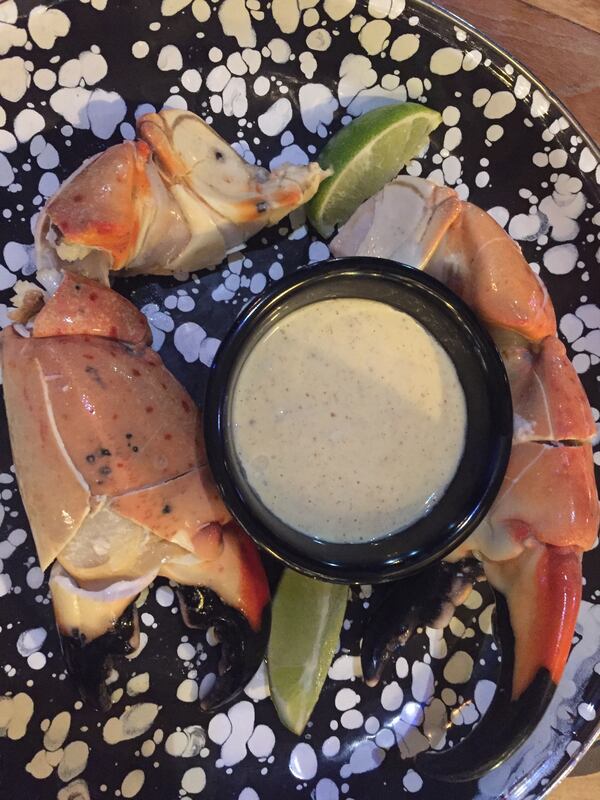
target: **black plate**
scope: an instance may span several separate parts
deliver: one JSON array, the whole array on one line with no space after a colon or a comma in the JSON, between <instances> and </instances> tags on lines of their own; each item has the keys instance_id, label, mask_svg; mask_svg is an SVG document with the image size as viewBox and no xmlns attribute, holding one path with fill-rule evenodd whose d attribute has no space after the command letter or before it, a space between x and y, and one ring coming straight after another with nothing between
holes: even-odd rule
<instances>
[{"instance_id":1,"label":"black plate","mask_svg":"<svg viewBox=\"0 0 600 800\"><path fill-rule=\"evenodd\" d=\"M560 331L598 415L600 273L597 260L600 204L598 150L564 108L523 67L458 19L420 0L322 0L275 0L269 5L256 0L196 1L156 0L101 0L52 2L50 12L31 11L37 0L4 3L0 40L8 49L0 65L1 106L0 169L3 262L0 266L0 322L4 325L13 283L32 274L31 224L45 197L87 157L133 133L136 112L143 105L181 104L203 115L248 158L269 165L275 158L313 158L328 136L359 111L407 95L445 113L429 149L407 171L453 184L462 195L490 211L520 243L527 260L539 269L557 309ZM137 796L146 800L192 796L186 789L199 773L183 778L190 768L203 768L207 783L200 797L252 800L285 797L362 800L410 795L435 800L451 791L417 774L403 757L426 745L425 732L436 746L462 738L485 709L494 686L498 658L489 632L490 594L481 586L441 639L431 631L417 635L377 690L366 689L355 674L361 628L371 591L368 587L349 605L341 649L302 743L282 727L260 684L230 711L233 723L220 716L212 728L188 697L214 662L214 648L185 631L163 584L153 586L141 611L146 647L135 660L118 664L117 693L134 673L150 673L150 691L134 699L125 693L113 708L116 717L130 704L148 701L161 706L148 732L115 745L104 744L102 716L81 707L60 656L46 584L41 575L14 480L4 413L0 406L0 654L0 695L26 693L34 703L26 736L0 742L0 796L53 800L66 783L50 764L45 778L36 778L25 768L43 747L43 727L61 711L72 713L67 743L82 741L91 747L83 778L93 798L113 797L130 770L143 770L145 782ZM162 359L201 403L212 357L243 304L300 264L328 257L328 250L298 214L256 238L223 268L185 280L142 278L115 284L148 315ZM600 550L596 549L584 557L583 602L569 663L551 708L533 736L508 763L477 783L452 788L452 799L540 797L586 748L598 727L600 694ZM204 726L207 744L196 758L173 757L164 747L169 736L188 726ZM446 665L452 657L463 682L449 683ZM181 753L178 735L168 750ZM545 47L528 31L533 47ZM321 102L310 108L309 95Z\"/></svg>"}]
</instances>

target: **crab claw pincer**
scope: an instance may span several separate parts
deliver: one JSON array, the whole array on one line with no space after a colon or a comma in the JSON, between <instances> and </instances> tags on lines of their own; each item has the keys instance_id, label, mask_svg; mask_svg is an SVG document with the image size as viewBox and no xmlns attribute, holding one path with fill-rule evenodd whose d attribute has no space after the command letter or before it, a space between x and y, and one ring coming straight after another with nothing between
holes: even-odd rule
<instances>
[{"instance_id":1,"label":"crab claw pincer","mask_svg":"<svg viewBox=\"0 0 600 800\"><path fill-rule=\"evenodd\" d=\"M213 627L221 643L221 657L215 682L207 694L200 700L203 710L213 710L227 702L242 690L258 669L265 654L270 628L269 588L261 560L253 543L235 522L230 522L222 528L223 547L217 561L196 565L186 556L173 560L163 569L163 573L178 583L177 592L184 623L188 628L204 630Z\"/></svg>"},{"instance_id":2,"label":"crab claw pincer","mask_svg":"<svg viewBox=\"0 0 600 800\"><path fill-rule=\"evenodd\" d=\"M407 640L417 625L445 626L472 578L464 560L477 556L496 595L496 633L502 649L502 667L494 700L476 730L457 746L440 753L427 752L418 756L420 769L447 781L471 780L498 765L518 747L543 716L567 660L581 595L581 554L594 546L598 530L599 508L591 446L597 428L584 390L557 334L555 311L545 286L526 261L518 246L487 212L461 200L453 190L419 178L401 175L360 206L332 242L331 249L336 256L365 255L391 258L424 269L458 294L489 330L499 348L508 373L514 413L513 449L503 485L485 520L471 536L441 564L390 589L382 607L365 631L362 657L364 674L370 683L377 682L390 655Z\"/></svg>"},{"instance_id":3,"label":"crab claw pincer","mask_svg":"<svg viewBox=\"0 0 600 800\"><path fill-rule=\"evenodd\" d=\"M229 523L219 531L221 542L219 556L204 562L189 553L175 553L159 567L160 574L174 580L184 623L188 628L206 630L213 626L221 642L221 655L218 674L209 692L201 701L203 710L212 710L232 699L247 683L257 670L264 656L269 633L268 586L260 558L252 543L235 523ZM136 579L90 582L83 589L57 561L51 569L50 584L62 651L69 671L76 683L83 699L93 707L105 711L110 709L111 702L106 680L116 657L131 655L139 646L139 626L135 599L157 576L156 568ZM121 527L120 534L134 531Z\"/></svg>"},{"instance_id":4,"label":"crab claw pincer","mask_svg":"<svg viewBox=\"0 0 600 800\"><path fill-rule=\"evenodd\" d=\"M249 681L256 672L262 662L268 641L269 629L268 619L263 620L258 631L254 630L245 616L234 608L225 604L215 592L203 587L180 586L177 591L181 610L186 627L194 629L206 630L213 627L221 643L221 657L216 679L209 692L201 700L201 708L206 711L215 710L235 696ZM268 608L265 608L265 617L268 617Z\"/></svg>"},{"instance_id":5,"label":"crab claw pincer","mask_svg":"<svg viewBox=\"0 0 600 800\"><path fill-rule=\"evenodd\" d=\"M265 226L273 225L312 197L326 174L316 163L301 166L286 164L269 171L246 163L237 152L197 115L183 110L165 110L140 117L137 124L138 140L114 145L86 162L68 178L43 209L35 232L37 269L46 284L54 280L57 271L70 270L107 283L109 272L168 275L213 267Z\"/></svg>"},{"instance_id":6,"label":"crab claw pincer","mask_svg":"<svg viewBox=\"0 0 600 800\"><path fill-rule=\"evenodd\" d=\"M439 629L446 627L453 615L456 608L461 605L470 593L474 583L483 577L483 569L475 559L466 559L456 564L443 562L385 587L380 594L368 623L365 627L361 650L361 663L364 680L370 687L378 684L389 661L408 641L418 627L423 626Z\"/></svg>"},{"instance_id":7,"label":"crab claw pincer","mask_svg":"<svg viewBox=\"0 0 600 800\"><path fill-rule=\"evenodd\" d=\"M195 628L215 624L223 637L223 670L205 703L209 707L239 691L260 663L268 634L268 584L257 550L225 508L206 462L198 408L148 345L150 334L146 320L133 305L108 288L83 277L67 273L59 289L38 314L24 337L13 327L2 332L2 362L9 429L18 481L42 569L51 567L50 584L55 616L67 665L85 699L99 709L111 707L105 681L114 656L132 654L138 639L136 600L158 575L169 578L182 587L184 620Z\"/></svg>"},{"instance_id":8,"label":"crab claw pincer","mask_svg":"<svg viewBox=\"0 0 600 800\"><path fill-rule=\"evenodd\" d=\"M472 781L496 766L517 749L541 720L561 676L569 653L580 601L582 580L581 563L582 551L591 547L598 531L599 512L589 445L567 446L528 443L515 445L504 482L494 506L478 530L446 560L415 577L396 583L365 629L362 658L366 681L377 684L386 660L404 644L418 625L443 628L479 576L468 556L477 553L496 598L494 629L503 658L493 701L474 731L458 744L439 753L428 751L416 757L420 770L445 781Z\"/></svg>"},{"instance_id":9,"label":"crab claw pincer","mask_svg":"<svg viewBox=\"0 0 600 800\"><path fill-rule=\"evenodd\" d=\"M83 700L93 708L104 711L109 710L112 704L106 680L117 656L128 656L136 650L140 642L138 613L135 604L136 595L147 585L148 575L134 582L119 582L104 590L83 590L56 561L51 571L50 583L60 645L68 671L74 680Z\"/></svg>"},{"instance_id":10,"label":"crab claw pincer","mask_svg":"<svg viewBox=\"0 0 600 800\"><path fill-rule=\"evenodd\" d=\"M503 762L529 737L543 716L553 695L569 654L581 595L581 554L571 549L540 546L525 550L517 559L486 568L496 599L494 627L502 658L496 691L491 704L475 730L457 745L438 753L428 751L417 757L418 767L431 776L447 781L467 781L476 779Z\"/></svg>"}]
</instances>

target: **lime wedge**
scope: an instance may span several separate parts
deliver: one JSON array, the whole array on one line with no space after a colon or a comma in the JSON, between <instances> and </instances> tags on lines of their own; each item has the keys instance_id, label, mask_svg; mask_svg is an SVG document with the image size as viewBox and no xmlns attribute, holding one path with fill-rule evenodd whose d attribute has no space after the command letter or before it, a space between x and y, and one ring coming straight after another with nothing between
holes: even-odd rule
<instances>
[{"instance_id":1,"label":"lime wedge","mask_svg":"<svg viewBox=\"0 0 600 800\"><path fill-rule=\"evenodd\" d=\"M344 617L348 593L347 586L329 583L306 577L292 570L285 570L283 574L272 605L272 617L271 630L267 653L267 659L271 696L280 719L287 728L298 735L302 733L318 699L337 645Z\"/></svg>"},{"instance_id":2,"label":"lime wedge","mask_svg":"<svg viewBox=\"0 0 600 800\"><path fill-rule=\"evenodd\" d=\"M334 174L322 182L318 191L307 206L309 220L324 237L333 233L334 226L345 222L362 202L374 194L399 173L400 169L417 154L427 142L430 133L440 124L442 117L438 112L418 104L408 103L388 105L367 112L336 133L328 142L319 156L319 163L324 169L331 168Z\"/></svg>"}]
</instances>

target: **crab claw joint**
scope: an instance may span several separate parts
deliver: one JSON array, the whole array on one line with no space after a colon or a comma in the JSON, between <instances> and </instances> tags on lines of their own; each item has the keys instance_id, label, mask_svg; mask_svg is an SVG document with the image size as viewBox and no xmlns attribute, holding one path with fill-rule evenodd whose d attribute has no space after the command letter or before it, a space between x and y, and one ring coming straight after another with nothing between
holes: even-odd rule
<instances>
[{"instance_id":1,"label":"crab claw joint","mask_svg":"<svg viewBox=\"0 0 600 800\"><path fill-rule=\"evenodd\" d=\"M428 751L417 758L418 767L424 772L445 781L467 781L476 779L497 766L521 745L542 718L553 695L568 657L581 596L582 577L581 566L581 552L572 547L556 547L535 542L515 558L505 561L485 564L486 574L496 593L495 631L501 647L502 663L496 691L490 707L474 731L457 745L440 753Z\"/></svg>"}]
</instances>

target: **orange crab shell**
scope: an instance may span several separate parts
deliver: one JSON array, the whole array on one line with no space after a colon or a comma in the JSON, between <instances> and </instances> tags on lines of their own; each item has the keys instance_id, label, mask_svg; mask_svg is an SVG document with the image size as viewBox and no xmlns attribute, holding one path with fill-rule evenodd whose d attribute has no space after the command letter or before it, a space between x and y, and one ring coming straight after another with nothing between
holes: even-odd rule
<instances>
[{"instance_id":1,"label":"orange crab shell","mask_svg":"<svg viewBox=\"0 0 600 800\"><path fill-rule=\"evenodd\" d=\"M515 415L513 442L533 441L591 441L596 434L596 428L592 412L583 387L562 343L556 336L549 336L542 340L538 350L519 345L502 350L502 355L509 379Z\"/></svg>"},{"instance_id":2,"label":"orange crab shell","mask_svg":"<svg viewBox=\"0 0 600 800\"><path fill-rule=\"evenodd\" d=\"M44 380L44 389L58 434L74 466L92 494L111 497L168 481L193 469L204 460L199 414L196 407L183 388L165 368L159 356L148 348L133 348L118 342L94 336L67 336L28 340L24 355L34 360Z\"/></svg>"},{"instance_id":3,"label":"orange crab shell","mask_svg":"<svg viewBox=\"0 0 600 800\"><path fill-rule=\"evenodd\" d=\"M592 548L597 537L600 515L591 446L587 444L575 446L551 445L529 441L513 447L506 475L500 491L488 516L491 524L497 530L506 530L514 541L520 542L532 537L544 544L556 547L573 547L584 551Z\"/></svg>"},{"instance_id":4,"label":"orange crab shell","mask_svg":"<svg viewBox=\"0 0 600 800\"><path fill-rule=\"evenodd\" d=\"M207 464L203 465L169 481L114 497L110 503L111 510L149 530L161 538L178 544L186 550L214 557L222 549L221 529L231 518L222 501Z\"/></svg>"},{"instance_id":5,"label":"orange crab shell","mask_svg":"<svg viewBox=\"0 0 600 800\"><path fill-rule=\"evenodd\" d=\"M130 344L150 344L152 336L145 316L123 297L115 292L106 293L99 288L97 282L67 272L59 289L52 298L52 302L45 305L35 317L33 332L34 337L39 338L82 334L107 338Z\"/></svg>"},{"instance_id":6,"label":"orange crab shell","mask_svg":"<svg viewBox=\"0 0 600 800\"><path fill-rule=\"evenodd\" d=\"M77 181L66 182L60 191L49 201L46 210L51 222L57 227L65 241L110 252L114 260L114 269L119 269L131 260L136 248L140 231L140 207L151 194L151 189L145 168L151 154L149 146L144 142L125 142L109 148L86 163L77 174ZM104 175L105 179L98 184L98 175Z\"/></svg>"},{"instance_id":7,"label":"orange crab shell","mask_svg":"<svg viewBox=\"0 0 600 800\"><path fill-rule=\"evenodd\" d=\"M2 332L3 385L13 455L21 496L27 512L41 567L45 570L77 532L89 512L90 493L66 455L57 434L53 418L49 411L44 393L45 383L39 367L31 354L30 340L21 337L11 327Z\"/></svg>"},{"instance_id":8,"label":"orange crab shell","mask_svg":"<svg viewBox=\"0 0 600 800\"><path fill-rule=\"evenodd\" d=\"M4 388L13 453L19 482L42 568L46 569L76 534L88 514L106 502L121 515L148 526L158 537L172 541L195 555L209 560L218 556L222 548L221 536L210 523L225 524L232 518L220 498L206 465L199 413L189 395L164 366L159 356L143 344L150 334L136 307L106 288L85 279L67 276L59 290L40 314L28 339L9 328L3 334ZM54 323L60 334L66 327L73 335L50 335ZM135 345L108 338L106 334L121 335ZM95 312L86 315L79 293ZM73 314L64 313L73 304Z\"/></svg>"},{"instance_id":9,"label":"orange crab shell","mask_svg":"<svg viewBox=\"0 0 600 800\"><path fill-rule=\"evenodd\" d=\"M461 213L447 231L427 268L428 272L441 280L464 300L486 324L506 330L510 330L532 341L539 341L556 333L556 320L553 306L544 285L525 260L519 247L487 212L470 203L464 203Z\"/></svg>"}]
</instances>

